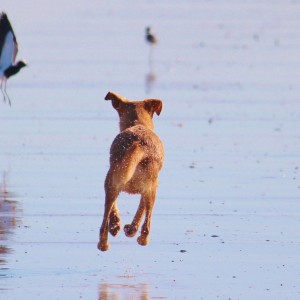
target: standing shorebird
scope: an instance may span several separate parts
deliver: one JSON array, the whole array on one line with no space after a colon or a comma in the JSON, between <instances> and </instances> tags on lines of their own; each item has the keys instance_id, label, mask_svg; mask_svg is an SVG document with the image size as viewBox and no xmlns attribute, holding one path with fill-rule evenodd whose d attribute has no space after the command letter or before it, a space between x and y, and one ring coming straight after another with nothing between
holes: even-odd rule
<instances>
[{"instance_id":1,"label":"standing shorebird","mask_svg":"<svg viewBox=\"0 0 300 300\"><path fill-rule=\"evenodd\" d=\"M145 38L146 42L150 45L149 50L149 72L150 73L146 74L146 93L148 93L151 91L153 84L156 79L156 76L153 70L153 61L152 57L153 57L152 51L153 47L157 42L157 38L156 37L153 33L151 29L152 28L148 26L146 29L145 34L146 32Z\"/></svg>"},{"instance_id":2,"label":"standing shorebird","mask_svg":"<svg viewBox=\"0 0 300 300\"><path fill-rule=\"evenodd\" d=\"M151 28L149 27L147 27L146 30L146 40L150 45L158 43L157 42L157 38L155 36L152 32Z\"/></svg>"},{"instance_id":3,"label":"standing shorebird","mask_svg":"<svg viewBox=\"0 0 300 300\"><path fill-rule=\"evenodd\" d=\"M0 77L1 89L3 96L4 103L7 97L10 106L11 104L10 99L6 91L6 83L8 78L18 73L20 69L28 65L22 60L16 62L16 57L18 50L18 44L14 32L6 14L3 11L0 15Z\"/></svg>"}]
</instances>

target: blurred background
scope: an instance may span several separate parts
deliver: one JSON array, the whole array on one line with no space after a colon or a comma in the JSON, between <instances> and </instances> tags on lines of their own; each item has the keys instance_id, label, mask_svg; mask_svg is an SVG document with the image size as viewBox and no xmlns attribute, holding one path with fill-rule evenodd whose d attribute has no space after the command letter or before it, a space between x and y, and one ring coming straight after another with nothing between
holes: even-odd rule
<instances>
[{"instance_id":1,"label":"blurred background","mask_svg":"<svg viewBox=\"0 0 300 300\"><path fill-rule=\"evenodd\" d=\"M0 100L0 173L2 177L0 200L1 277L0 289L4 291L6 299L15 299L26 292L32 300L51 295L57 299L75 298L98 299L194 299L195 294L204 299L227 298L271 299L286 297L293 300L299 293L299 256L298 252L300 213L299 151L300 147L299 60L300 0L227 1L216 0L158 1L154 0L130 1L31 1L2 0L0 9L8 14L19 44L18 58L27 60L29 66L7 81L7 90L12 102L11 107ZM134 239L125 239L123 232L116 239L110 238L111 250L105 255L97 252L98 231L103 211L103 182L108 169L109 147L119 129L117 114L104 98L109 89L130 99L161 98L164 104L161 116L154 116L155 130L165 143L165 165L161 173L156 205L154 211L150 246L141 249ZM123 224L131 220L137 206L138 197L123 194L119 200ZM146 43L145 30L149 25L157 39L157 44Z\"/></svg>"}]
</instances>

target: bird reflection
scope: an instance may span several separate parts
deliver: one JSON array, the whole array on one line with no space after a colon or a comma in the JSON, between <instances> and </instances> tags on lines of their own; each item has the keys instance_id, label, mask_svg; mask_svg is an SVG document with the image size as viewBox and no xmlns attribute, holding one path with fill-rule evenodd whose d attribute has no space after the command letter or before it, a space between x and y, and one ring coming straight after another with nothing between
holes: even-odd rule
<instances>
[{"instance_id":1,"label":"bird reflection","mask_svg":"<svg viewBox=\"0 0 300 300\"><path fill-rule=\"evenodd\" d=\"M0 183L0 264L5 264L6 262L5 256L13 251L9 246L9 241L10 237L13 233L17 225L17 219L16 215L18 210L17 206L17 202L11 199L12 194L8 191L7 186L7 174L5 171L3 174L2 180Z\"/></svg>"},{"instance_id":2,"label":"bird reflection","mask_svg":"<svg viewBox=\"0 0 300 300\"><path fill-rule=\"evenodd\" d=\"M146 80L145 82L146 92L148 95L151 91L153 87L156 80L156 76L154 72L150 70L150 72L146 74Z\"/></svg>"},{"instance_id":3,"label":"bird reflection","mask_svg":"<svg viewBox=\"0 0 300 300\"><path fill-rule=\"evenodd\" d=\"M147 27L146 30L146 34L145 39L146 41L149 45L149 56L148 58L149 70L145 77L145 81L146 93L150 93L156 80L156 75L154 71L153 52L153 45L154 47L156 43L157 45L157 39L152 30L150 27Z\"/></svg>"},{"instance_id":4,"label":"bird reflection","mask_svg":"<svg viewBox=\"0 0 300 300\"><path fill-rule=\"evenodd\" d=\"M148 300L150 299L149 292L149 288L147 284L129 285L131 284L112 284L104 283L99 285L99 296L98 300Z\"/></svg>"}]
</instances>

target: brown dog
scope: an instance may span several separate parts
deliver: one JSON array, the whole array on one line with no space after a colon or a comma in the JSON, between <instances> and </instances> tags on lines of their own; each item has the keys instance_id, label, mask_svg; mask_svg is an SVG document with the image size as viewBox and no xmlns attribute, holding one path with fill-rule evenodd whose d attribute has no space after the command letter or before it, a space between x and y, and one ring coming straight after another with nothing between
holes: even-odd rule
<instances>
[{"instance_id":1,"label":"brown dog","mask_svg":"<svg viewBox=\"0 0 300 300\"><path fill-rule=\"evenodd\" d=\"M116 201L119 194L122 191L132 194L141 194L140 204L131 224L124 225L124 231L127 237L131 237L135 236L142 218L145 213L145 220L141 230L141 234L137 240L140 245L147 245L152 211L155 200L158 183L158 174L163 165L164 152L163 143L153 131L154 126L152 119L154 112L159 115L162 109L162 101L158 99L147 99L143 101L130 101L123 97L112 92L110 92L106 95L105 100L111 100L113 107L117 110L120 120L120 132L113 141L110 151L110 167L105 180L105 209L102 224L100 230L100 240L98 244L98 250L105 251L109 249L108 236L108 231L115 237L119 231L121 226L120 216Z\"/></svg>"}]
</instances>

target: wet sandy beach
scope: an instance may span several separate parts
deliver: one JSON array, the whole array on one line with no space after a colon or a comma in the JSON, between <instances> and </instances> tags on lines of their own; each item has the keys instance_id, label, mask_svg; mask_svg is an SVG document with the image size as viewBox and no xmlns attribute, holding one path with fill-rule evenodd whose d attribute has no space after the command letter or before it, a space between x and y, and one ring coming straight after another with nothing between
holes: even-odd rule
<instances>
[{"instance_id":1,"label":"wet sandy beach","mask_svg":"<svg viewBox=\"0 0 300 300\"><path fill-rule=\"evenodd\" d=\"M300 79L299 1L239 1L128 1L124 3L117 1L48 1L19 3L3 0L0 9L6 11L14 28L19 44L18 58L26 58L30 66L8 81L7 87L12 103L11 107L0 100L0 289L1 299L217 299L298 299L300 295L300 170ZM108 169L109 147L118 130L118 116L104 97L110 89L131 99L162 98L164 105L161 115L154 117L155 130L165 143L165 164L160 176L160 184L152 219L150 243L147 247L138 246L135 238L127 239L122 231L116 238L110 237L110 250L104 253L97 251L98 234L103 212L104 196L103 182ZM138 204L138 197L122 193L118 200L123 224L130 222ZM158 43L152 50L144 41L144 30L149 24L157 35Z\"/></svg>"}]
</instances>

